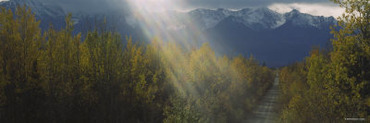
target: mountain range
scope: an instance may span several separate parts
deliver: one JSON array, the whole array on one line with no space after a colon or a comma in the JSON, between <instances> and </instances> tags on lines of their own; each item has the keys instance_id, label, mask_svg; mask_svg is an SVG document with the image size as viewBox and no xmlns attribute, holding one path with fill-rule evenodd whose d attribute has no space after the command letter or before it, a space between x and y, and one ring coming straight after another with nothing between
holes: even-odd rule
<instances>
[{"instance_id":1,"label":"mountain range","mask_svg":"<svg viewBox=\"0 0 370 123\"><path fill-rule=\"evenodd\" d=\"M315 16L299 12L297 9L287 13L278 13L268 8L247 8L239 10L221 9L197 9L187 12L171 12L171 16L178 22L175 25L167 24L163 26L179 27L183 28L174 28L180 33L186 31L191 31L190 27L195 25L199 29L201 34L207 37L212 47L216 49L226 49L221 52L222 54L235 55L239 54L248 55L252 55L260 61L265 63L271 67L277 67L287 65L294 62L303 60L308 55L311 48L317 46L322 47L330 47L330 39L332 36L330 33L330 26L335 25L337 21L332 17ZM107 20L107 27L111 30L119 32L125 35L129 35L138 40L149 40L144 34L147 28L137 28L145 25L140 19L136 20L132 20L132 13L127 11L112 11L104 13L78 12L72 12L75 29L75 33L80 32L86 32L93 29L95 24L96 26L105 19ZM68 11L66 8L52 2L43 2L46 0L11 0L9 1L0 2L0 6L10 9L15 10L18 5L25 5L31 8L37 19L42 20L40 26L43 30L47 30L52 23L53 28L60 29L65 26L64 19Z\"/></svg>"},{"instance_id":2,"label":"mountain range","mask_svg":"<svg viewBox=\"0 0 370 123\"><path fill-rule=\"evenodd\" d=\"M313 47L319 47L323 48L330 47L330 38L332 38L330 27L331 26L336 24L336 20L332 17L314 16L300 12L296 10L283 14L278 13L267 8L262 8L252 9L248 8L243 10L233 11L222 9L213 10L199 9L195 10L189 13L194 17L194 21L198 22L201 27L205 29L206 35L212 39L210 40L220 43L224 47L232 47L235 53L243 53L247 55L251 54L258 59L265 62L270 66L283 66L298 61L303 60L305 56L308 56L310 51Z\"/></svg>"}]
</instances>

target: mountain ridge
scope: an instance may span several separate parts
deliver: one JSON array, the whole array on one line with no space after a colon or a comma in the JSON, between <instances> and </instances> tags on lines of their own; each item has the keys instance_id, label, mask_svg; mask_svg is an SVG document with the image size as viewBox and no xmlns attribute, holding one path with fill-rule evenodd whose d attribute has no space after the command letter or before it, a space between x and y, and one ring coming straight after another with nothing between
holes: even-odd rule
<instances>
[{"instance_id":1,"label":"mountain ridge","mask_svg":"<svg viewBox=\"0 0 370 123\"><path fill-rule=\"evenodd\" d=\"M219 22L210 27L205 29L206 34L213 41L223 44L222 47L230 47L234 49L231 55L236 55L240 53L246 55L253 54L258 60L266 62L269 67L278 67L287 65L295 62L304 60L304 57L309 55L309 53L313 47L322 47L320 48L330 47L329 43L332 36L330 33L330 27L338 22L333 17L313 16L308 14L302 13L297 10L293 10L283 14L272 12L270 10L262 8L263 9L245 9L232 12L234 13L226 17L215 17L218 18L223 18ZM252 15L244 16L240 16L244 14L236 14L239 13L249 13L258 10L259 10L260 16L254 24L246 23L245 19L246 19ZM202 27L206 19L202 18L208 16L196 15L197 19L201 19L194 22L199 21L200 26ZM205 10L210 13L218 11L216 10ZM220 12L212 15L224 15ZM204 14L205 12L197 12Z\"/></svg>"},{"instance_id":2,"label":"mountain ridge","mask_svg":"<svg viewBox=\"0 0 370 123\"><path fill-rule=\"evenodd\" d=\"M201 35L205 35L217 49L221 49L228 48L227 52L221 53L232 55L240 54L247 55L253 54L258 60L266 62L268 66L273 67L283 66L294 62L303 60L305 56L308 56L311 49L313 46L326 47L332 36L330 33L330 26L334 25L338 22L332 17L315 16L299 12L297 9L286 13L278 13L266 7L260 8L246 8L238 10L233 10L221 8L215 9L204 9L200 8L192 10L188 12L173 12L170 14L172 19L174 19L178 25L171 25L171 23L167 23L161 26L166 26L171 27L167 36L178 29L178 33L173 34L182 35L182 32L192 31L190 27L194 25L200 30ZM72 21L75 21L75 33L82 32L83 34L90 30L94 30L94 25L98 25L100 21L107 20L108 29L119 32L122 34L131 36L136 40L146 41L151 39L145 35L146 25L143 21L136 19L131 20L129 12L119 11L105 15L100 13L94 14L90 12L83 12L73 13ZM26 0L12 0L0 2L0 6L10 9L15 10L17 5L25 4L30 7L35 14L37 19L41 20L40 27L46 31L51 23L55 29L62 29L65 25L64 18L69 10L66 10L56 4L48 3L43 3L43 0L28 1ZM188 20L183 20L185 18Z\"/></svg>"},{"instance_id":3,"label":"mountain ridge","mask_svg":"<svg viewBox=\"0 0 370 123\"><path fill-rule=\"evenodd\" d=\"M315 16L304 13L302 13L295 9L289 12L281 14L270 9L266 7L260 8L246 8L238 10L230 10L221 8L215 9L217 10L211 9L196 9L189 12L190 16L191 16L199 22L201 27L202 25L202 29L207 29L211 28L215 26L224 19L225 19L229 16L233 16L237 18L236 21L241 21L245 26L251 27L256 24L262 25L261 29L271 29L276 28L286 23L286 21L298 16L298 17L303 18L304 23L298 23L296 20L294 24L301 25L307 24L311 26L315 26L316 28L320 28L320 24L319 26L318 23L329 23L333 22L336 23L336 21L333 17ZM257 28L254 30L262 30Z\"/></svg>"}]
</instances>

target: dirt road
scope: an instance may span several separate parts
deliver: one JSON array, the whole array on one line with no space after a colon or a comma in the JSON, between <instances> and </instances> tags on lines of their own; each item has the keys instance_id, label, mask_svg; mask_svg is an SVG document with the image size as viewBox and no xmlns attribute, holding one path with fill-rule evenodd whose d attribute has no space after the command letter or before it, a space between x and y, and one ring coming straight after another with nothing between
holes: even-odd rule
<instances>
[{"instance_id":1,"label":"dirt road","mask_svg":"<svg viewBox=\"0 0 370 123\"><path fill-rule=\"evenodd\" d=\"M278 75L277 75L274 81L274 83L273 85L262 100L260 104L253 113L255 114L252 117L248 118L247 123L273 123L277 121L278 119L278 113L276 112L274 112L274 108L276 107L278 99L279 93L279 89L278 85L279 83L279 79Z\"/></svg>"}]
</instances>

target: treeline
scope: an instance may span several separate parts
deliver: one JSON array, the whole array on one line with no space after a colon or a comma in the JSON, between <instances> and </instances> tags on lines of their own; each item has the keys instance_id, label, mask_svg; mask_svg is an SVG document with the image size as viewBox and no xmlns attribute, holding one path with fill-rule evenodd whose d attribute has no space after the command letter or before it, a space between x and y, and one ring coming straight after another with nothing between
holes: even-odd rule
<instances>
[{"instance_id":1,"label":"treeline","mask_svg":"<svg viewBox=\"0 0 370 123\"><path fill-rule=\"evenodd\" d=\"M129 37L124 44L120 34L109 32L103 28L90 32L83 38L81 34L73 35L73 23L70 15L66 17L66 27L61 30L55 30L51 25L49 30L42 33L39 25L31 11L25 7L18 7L15 13L2 7L0 14L0 122L146 122L241 122L251 111L265 91L272 84L274 76L273 71L266 67L261 66L253 57L247 58L240 56L232 58L226 57L217 57L212 49L206 44L199 48L186 49L174 43L164 42L155 40L150 43L134 43Z\"/></svg>"},{"instance_id":2,"label":"treeline","mask_svg":"<svg viewBox=\"0 0 370 123\"><path fill-rule=\"evenodd\" d=\"M305 62L297 63L281 69L280 74L280 86L282 93L280 100L281 116L281 122L349 122L344 118L361 118L359 120L368 121L370 118L370 59L370 27L369 4L367 0L349 1L333 0L347 11L339 19L338 24L339 30L333 29L334 38L332 42L333 49L321 49L317 48L312 51L310 56L306 58Z\"/></svg>"}]
</instances>

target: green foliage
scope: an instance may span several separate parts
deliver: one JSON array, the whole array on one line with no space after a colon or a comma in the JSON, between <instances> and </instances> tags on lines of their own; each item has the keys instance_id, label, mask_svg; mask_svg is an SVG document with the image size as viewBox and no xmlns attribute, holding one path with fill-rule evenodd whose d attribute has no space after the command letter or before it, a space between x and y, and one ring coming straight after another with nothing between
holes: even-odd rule
<instances>
[{"instance_id":1,"label":"green foliage","mask_svg":"<svg viewBox=\"0 0 370 123\"><path fill-rule=\"evenodd\" d=\"M370 35L369 22L370 18L369 13L369 4L367 0L348 1L346 0L332 0L347 10L342 16L338 18L338 25L334 28L332 32L334 36L332 40L333 50L329 52L321 51L317 49L313 50L311 54L307 59L304 65L297 65L284 68L280 71L281 89L283 93L281 100L281 104L282 111L281 118L283 122L345 122L344 118L369 118L370 105L369 101L370 77L370 55L369 48L370 44L369 33ZM291 91L293 90L304 90L302 91ZM306 78L304 79L296 79L299 78ZM296 74L298 73L305 73L303 74Z\"/></svg>"}]
</instances>

